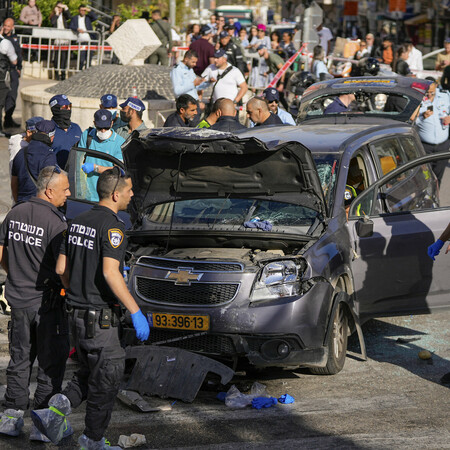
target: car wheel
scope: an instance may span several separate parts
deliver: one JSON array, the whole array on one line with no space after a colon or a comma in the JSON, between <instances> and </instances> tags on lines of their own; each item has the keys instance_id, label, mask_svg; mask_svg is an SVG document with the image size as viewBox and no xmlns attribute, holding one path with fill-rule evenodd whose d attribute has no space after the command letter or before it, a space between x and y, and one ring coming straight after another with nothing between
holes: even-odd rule
<instances>
[{"instance_id":1,"label":"car wheel","mask_svg":"<svg viewBox=\"0 0 450 450\"><path fill-rule=\"evenodd\" d=\"M348 319L346 311L341 302L338 306L330 323L331 331L328 335L326 345L328 348L328 359L325 367L315 368L311 368L311 372L315 374L332 375L341 371L344 366L345 362L348 338Z\"/></svg>"}]
</instances>

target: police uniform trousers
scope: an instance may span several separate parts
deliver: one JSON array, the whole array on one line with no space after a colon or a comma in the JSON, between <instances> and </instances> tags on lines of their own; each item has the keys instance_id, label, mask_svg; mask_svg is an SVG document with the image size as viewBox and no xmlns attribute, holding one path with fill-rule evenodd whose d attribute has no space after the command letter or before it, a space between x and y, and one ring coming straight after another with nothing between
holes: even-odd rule
<instances>
[{"instance_id":1,"label":"police uniform trousers","mask_svg":"<svg viewBox=\"0 0 450 450\"><path fill-rule=\"evenodd\" d=\"M7 383L4 405L8 408L27 410L29 406L29 386L34 360L38 359L37 386L34 396L34 409L48 408L48 400L56 393L61 391L65 368L70 348L67 315L64 310L63 301L58 307L48 308L43 304L25 308L11 308L11 320L8 324L10 360L6 373Z\"/></svg>"},{"instance_id":2,"label":"police uniform trousers","mask_svg":"<svg viewBox=\"0 0 450 450\"><path fill-rule=\"evenodd\" d=\"M146 61L150 64L158 64L158 62L163 66L168 66L169 64L168 50L167 50L166 46L162 45L153 53L149 57Z\"/></svg>"},{"instance_id":3,"label":"police uniform trousers","mask_svg":"<svg viewBox=\"0 0 450 450\"><path fill-rule=\"evenodd\" d=\"M3 109L5 106L6 100L9 90L9 89L4 81L0 81L0 119L4 116L3 115ZM2 128L2 121L0 120L0 131Z\"/></svg>"},{"instance_id":4,"label":"police uniform trousers","mask_svg":"<svg viewBox=\"0 0 450 450\"><path fill-rule=\"evenodd\" d=\"M429 144L422 141L422 143L426 153L430 155L436 153L448 151L450 146L450 140L447 140L439 144ZM431 167L437 178L440 186L447 164L447 160L440 160L431 163Z\"/></svg>"},{"instance_id":5,"label":"police uniform trousers","mask_svg":"<svg viewBox=\"0 0 450 450\"><path fill-rule=\"evenodd\" d=\"M75 309L70 316L70 324L80 366L79 370L75 373L71 381L62 393L69 398L72 407L76 408L86 399L86 409L84 434L89 438L95 441L101 440L104 435L110 420L115 401L124 372L125 362L125 352L120 344L118 327L111 327L107 329L101 329L99 323L99 312L96 313L95 335L91 339L87 337L86 323L87 319L87 310Z\"/></svg>"},{"instance_id":6,"label":"police uniform trousers","mask_svg":"<svg viewBox=\"0 0 450 450\"><path fill-rule=\"evenodd\" d=\"M11 69L10 74L10 89L6 96L5 105L5 122L11 121L16 105L19 83L19 72L15 69Z\"/></svg>"}]
</instances>

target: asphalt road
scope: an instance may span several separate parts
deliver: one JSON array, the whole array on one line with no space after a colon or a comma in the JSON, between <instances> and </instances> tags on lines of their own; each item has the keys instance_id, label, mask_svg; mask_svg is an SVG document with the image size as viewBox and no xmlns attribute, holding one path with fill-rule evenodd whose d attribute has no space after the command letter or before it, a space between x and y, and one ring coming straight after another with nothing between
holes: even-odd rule
<instances>
[{"instance_id":1,"label":"asphalt road","mask_svg":"<svg viewBox=\"0 0 450 450\"><path fill-rule=\"evenodd\" d=\"M207 449L315 449L350 448L373 449L439 449L450 448L450 430L448 417L450 409L450 390L440 382L441 377L450 370L450 311L433 315L395 318L368 321L363 327L367 348L368 360L364 362L349 356L342 372L334 376L311 375L307 370L286 371L273 369L254 374L241 373L232 381L243 391L255 381L265 384L270 395L278 397L286 392L296 399L293 405L280 405L259 411L251 408L232 410L216 399L217 387L204 385L193 404L153 397L148 399L153 406L163 406L168 410L145 414L137 413L119 403L115 406L107 437L114 445L121 434L141 433L146 436L147 445L139 448ZM0 205L10 205L7 140L0 137L0 175L4 182L0 184ZM0 399L4 395L8 359L6 327L9 316L0 315L0 387ZM16 438L0 436L0 449L44 448L42 444L31 444L28 439L31 421L27 416L22 435ZM76 448L76 440L83 430L84 410L83 406L73 411L69 419L75 430L75 439L69 439L59 447L66 449ZM431 360L423 361L417 355L423 348L433 353ZM66 375L68 381L76 367L76 363L70 361ZM358 351L357 340L351 337L349 350ZM33 374L31 392L35 386L35 374ZM57 448L47 444L45 448Z\"/></svg>"}]
</instances>

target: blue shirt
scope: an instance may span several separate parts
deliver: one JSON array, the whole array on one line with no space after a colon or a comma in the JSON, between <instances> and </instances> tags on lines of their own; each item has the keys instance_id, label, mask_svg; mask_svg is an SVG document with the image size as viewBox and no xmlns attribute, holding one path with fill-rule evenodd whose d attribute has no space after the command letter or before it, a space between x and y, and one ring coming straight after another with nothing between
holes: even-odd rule
<instances>
[{"instance_id":1,"label":"blue shirt","mask_svg":"<svg viewBox=\"0 0 450 450\"><path fill-rule=\"evenodd\" d=\"M204 88L209 84L205 82L196 87L194 84L194 80L198 77L197 76L194 71L186 66L182 61L174 67L170 73L170 76L172 81L174 93L176 98L183 94L187 94L191 95L194 99L198 100L199 99L197 91Z\"/></svg>"},{"instance_id":2,"label":"blue shirt","mask_svg":"<svg viewBox=\"0 0 450 450\"><path fill-rule=\"evenodd\" d=\"M344 112L348 110L348 108L337 96L332 103L324 109L324 114Z\"/></svg>"},{"instance_id":3,"label":"blue shirt","mask_svg":"<svg viewBox=\"0 0 450 450\"><path fill-rule=\"evenodd\" d=\"M112 131L112 135L107 139L102 141L97 137L95 127L89 133L92 138L89 149L98 151L112 156L121 161L123 161L121 146L126 140L120 136L114 131ZM99 175L97 172L92 172L86 175L82 171L81 182L81 189L83 189L83 175L86 176L86 189L83 196L86 200L98 202L99 199L96 187ZM114 165L110 162L96 157L87 156L85 160L86 163L91 163L102 166L111 167ZM79 144L79 147L86 148L88 130L85 130L82 134Z\"/></svg>"},{"instance_id":4,"label":"blue shirt","mask_svg":"<svg viewBox=\"0 0 450 450\"><path fill-rule=\"evenodd\" d=\"M52 120L55 124L55 135L52 147L56 155L57 162L60 167L63 168L65 167L68 157L71 148L80 140L82 132L78 124L72 122L66 133L63 128L61 128Z\"/></svg>"},{"instance_id":5,"label":"blue shirt","mask_svg":"<svg viewBox=\"0 0 450 450\"><path fill-rule=\"evenodd\" d=\"M31 173L37 180L40 171L45 167L50 166L54 166L56 163L56 157L53 149L43 142L42 142L33 139L27 147L28 159L28 166ZM25 162L25 149L22 148L17 154L13 161L12 170L11 174L18 177L18 202L27 200L36 195L36 187L29 175L27 169Z\"/></svg>"},{"instance_id":6,"label":"blue shirt","mask_svg":"<svg viewBox=\"0 0 450 450\"><path fill-rule=\"evenodd\" d=\"M284 124L295 125L295 122L291 114L288 112L279 108L277 110L277 114Z\"/></svg>"},{"instance_id":7,"label":"blue shirt","mask_svg":"<svg viewBox=\"0 0 450 450\"><path fill-rule=\"evenodd\" d=\"M425 101L421 105L416 123L419 135L422 142L430 144L441 144L449 138L449 127L442 124L441 118L450 115L450 96L448 93L444 93L437 89L433 102ZM424 118L423 113L432 105L433 107L433 114L427 118Z\"/></svg>"},{"instance_id":8,"label":"blue shirt","mask_svg":"<svg viewBox=\"0 0 450 450\"><path fill-rule=\"evenodd\" d=\"M318 80L320 79L320 75L321 73L325 73L328 74L328 71L326 66L324 62L320 60L316 60L313 64L313 74Z\"/></svg>"}]
</instances>

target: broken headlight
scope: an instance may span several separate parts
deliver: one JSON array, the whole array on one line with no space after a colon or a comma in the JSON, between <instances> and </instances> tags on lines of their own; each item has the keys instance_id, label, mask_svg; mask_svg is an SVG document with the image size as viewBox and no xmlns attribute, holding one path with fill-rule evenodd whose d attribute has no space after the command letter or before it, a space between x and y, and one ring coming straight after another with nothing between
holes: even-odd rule
<instances>
[{"instance_id":1,"label":"broken headlight","mask_svg":"<svg viewBox=\"0 0 450 450\"><path fill-rule=\"evenodd\" d=\"M300 291L299 280L299 273L300 269L294 261L288 260L283 261L275 261L267 264L263 269L260 276L253 289L250 300L253 302L268 300L297 295Z\"/></svg>"}]
</instances>

